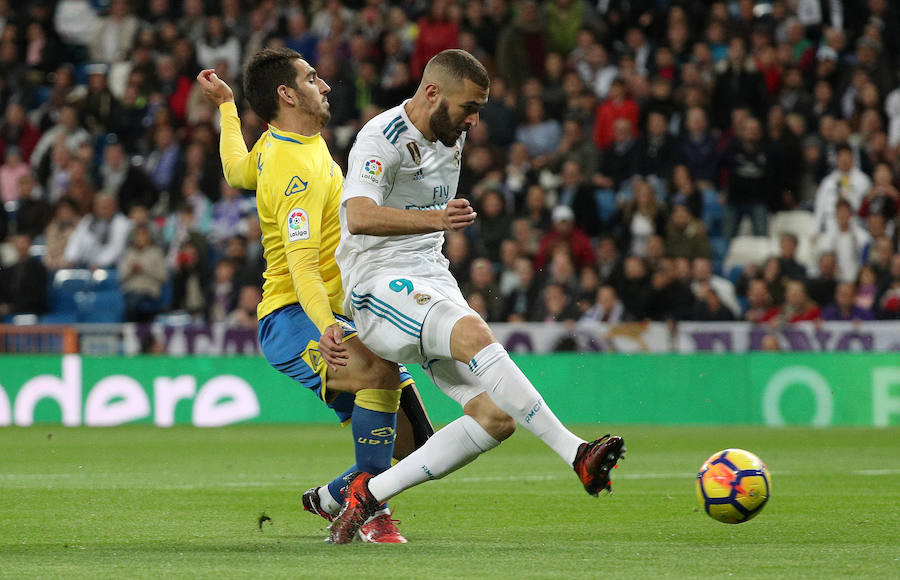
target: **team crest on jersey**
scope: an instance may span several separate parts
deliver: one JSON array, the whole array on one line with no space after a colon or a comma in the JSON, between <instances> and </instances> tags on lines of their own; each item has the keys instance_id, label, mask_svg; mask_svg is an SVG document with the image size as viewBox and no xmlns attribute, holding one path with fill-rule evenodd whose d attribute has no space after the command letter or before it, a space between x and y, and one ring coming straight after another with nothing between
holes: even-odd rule
<instances>
[{"instance_id":1,"label":"team crest on jersey","mask_svg":"<svg viewBox=\"0 0 900 580\"><path fill-rule=\"evenodd\" d=\"M417 293L413 296L415 300L418 305L425 305L431 300L431 296L427 294L423 293Z\"/></svg>"},{"instance_id":2,"label":"team crest on jersey","mask_svg":"<svg viewBox=\"0 0 900 580\"><path fill-rule=\"evenodd\" d=\"M419 149L416 143L411 141L407 143L407 148L411 155L412 159L417 166L421 163L421 154Z\"/></svg>"},{"instance_id":3,"label":"team crest on jersey","mask_svg":"<svg viewBox=\"0 0 900 580\"><path fill-rule=\"evenodd\" d=\"M286 189L284 193L285 197L298 193L300 193L306 190L308 186L308 182L305 182L295 175L293 176Z\"/></svg>"},{"instance_id":4,"label":"team crest on jersey","mask_svg":"<svg viewBox=\"0 0 900 580\"><path fill-rule=\"evenodd\" d=\"M360 175L360 179L378 185L382 183L384 179L384 165L382 161L378 159L373 158L364 162Z\"/></svg>"},{"instance_id":5,"label":"team crest on jersey","mask_svg":"<svg viewBox=\"0 0 900 580\"><path fill-rule=\"evenodd\" d=\"M454 164L456 168L459 168L461 163L461 153L460 149L458 145L457 145L455 146L454 147Z\"/></svg>"},{"instance_id":6,"label":"team crest on jersey","mask_svg":"<svg viewBox=\"0 0 900 580\"><path fill-rule=\"evenodd\" d=\"M308 214L303 208L293 208L287 216L288 241L291 242L302 240L306 240L310 238L310 231Z\"/></svg>"}]
</instances>

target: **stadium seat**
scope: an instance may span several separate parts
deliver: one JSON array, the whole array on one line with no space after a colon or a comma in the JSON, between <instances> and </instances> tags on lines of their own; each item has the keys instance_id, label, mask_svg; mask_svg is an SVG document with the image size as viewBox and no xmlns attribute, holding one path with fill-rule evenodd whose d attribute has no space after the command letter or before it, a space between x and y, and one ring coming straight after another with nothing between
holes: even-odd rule
<instances>
[{"instance_id":1,"label":"stadium seat","mask_svg":"<svg viewBox=\"0 0 900 580\"><path fill-rule=\"evenodd\" d=\"M739 265L743 266L749 263L761 263L767 258L776 253L772 245L770 238L762 236L736 236L731 241L728 248L723 267L726 272L730 271L732 267Z\"/></svg>"},{"instance_id":2,"label":"stadium seat","mask_svg":"<svg viewBox=\"0 0 900 580\"><path fill-rule=\"evenodd\" d=\"M99 290L95 291L83 291L76 293L75 297L78 308L78 321L86 323L118 323L123 321L124 315L124 298L118 290Z\"/></svg>"},{"instance_id":3,"label":"stadium seat","mask_svg":"<svg viewBox=\"0 0 900 580\"><path fill-rule=\"evenodd\" d=\"M51 313L43 315L39 317L39 323L48 325L67 324L73 324L78 322L77 313L61 312L59 313Z\"/></svg>"},{"instance_id":4,"label":"stadium seat","mask_svg":"<svg viewBox=\"0 0 900 580\"><path fill-rule=\"evenodd\" d=\"M92 279L90 285L91 289L97 291L104 290L117 290L119 287L119 281L116 269L97 269L92 274Z\"/></svg>"},{"instance_id":5,"label":"stadium seat","mask_svg":"<svg viewBox=\"0 0 900 580\"><path fill-rule=\"evenodd\" d=\"M736 284L744 270L744 264L740 264L732 267L727 271L727 278L734 284Z\"/></svg>"},{"instance_id":6,"label":"stadium seat","mask_svg":"<svg viewBox=\"0 0 900 580\"><path fill-rule=\"evenodd\" d=\"M49 300L52 312L58 314L68 314L77 315L79 309L76 300L76 293L87 290L92 281L92 275L90 271L85 269L60 269L54 274L50 289Z\"/></svg>"},{"instance_id":7,"label":"stadium seat","mask_svg":"<svg viewBox=\"0 0 900 580\"><path fill-rule=\"evenodd\" d=\"M727 252L728 246L727 240L720 236L710 236L709 239L711 250L711 260L714 271L718 274L722 274L722 266Z\"/></svg>"}]
</instances>

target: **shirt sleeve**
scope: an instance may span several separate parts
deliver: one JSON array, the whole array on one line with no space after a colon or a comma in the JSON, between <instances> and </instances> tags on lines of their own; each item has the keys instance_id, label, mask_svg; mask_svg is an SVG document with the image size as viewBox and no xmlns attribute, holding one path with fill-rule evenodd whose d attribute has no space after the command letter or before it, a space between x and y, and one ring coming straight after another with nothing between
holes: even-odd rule
<instances>
[{"instance_id":1,"label":"shirt sleeve","mask_svg":"<svg viewBox=\"0 0 900 580\"><path fill-rule=\"evenodd\" d=\"M233 102L225 102L220 105L221 121L220 141L219 146L224 175L229 185L233 187L252 190L256 189L257 182L259 149L263 139L258 140L252 151L248 152L241 130L240 120L238 116L236 107Z\"/></svg>"},{"instance_id":2,"label":"shirt sleeve","mask_svg":"<svg viewBox=\"0 0 900 580\"><path fill-rule=\"evenodd\" d=\"M348 200L357 197L367 197L372 199L379 205L383 205L384 200L390 192L402 160L401 154L380 135L370 136L360 136L351 149L348 160L348 169L343 188L342 204Z\"/></svg>"}]
</instances>

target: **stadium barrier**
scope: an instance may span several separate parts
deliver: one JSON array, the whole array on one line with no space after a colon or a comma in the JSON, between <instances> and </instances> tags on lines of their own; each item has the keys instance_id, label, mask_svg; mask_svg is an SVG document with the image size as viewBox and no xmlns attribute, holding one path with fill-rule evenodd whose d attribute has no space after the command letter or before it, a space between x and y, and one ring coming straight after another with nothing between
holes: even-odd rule
<instances>
[{"instance_id":1,"label":"stadium barrier","mask_svg":"<svg viewBox=\"0 0 900 580\"><path fill-rule=\"evenodd\" d=\"M673 325L662 323L626 323L613 325L596 322L560 323L491 324L492 332L511 353L547 353L565 351L635 354L640 353L672 353L690 354L705 352L738 353L762 350L763 339L768 336L776 337L780 350L787 352L826 352L837 351L900 352L900 321L878 321L865 323L849 322L799 323L774 327L740 322L683 322ZM0 337L4 328L34 336L57 333L63 328L74 329L78 343L59 341L46 344L60 348L40 351L50 353L79 353L93 355L135 355L148 350L178 356L258 355L260 352L255 329L217 323L209 325L118 324L76 324L69 327L23 326L0 327ZM7 342L0 352L37 352L27 343Z\"/></svg>"},{"instance_id":2,"label":"stadium barrier","mask_svg":"<svg viewBox=\"0 0 900 580\"><path fill-rule=\"evenodd\" d=\"M563 421L575 423L620 423L737 425L900 426L900 359L894 354L845 353L823 354L750 353L741 355L729 354L603 356L582 354L522 355L514 357ZM13 356L3 358L0 367L0 425L62 424L68 426L108 426L129 423L146 423L164 427L180 424L214 427L240 423L324 423L334 421L335 416L296 383L270 368L262 357L189 357L145 356L128 358L67 355L61 356ZM446 423L460 415L457 405L439 393L418 368L411 368L434 423Z\"/></svg>"}]
</instances>

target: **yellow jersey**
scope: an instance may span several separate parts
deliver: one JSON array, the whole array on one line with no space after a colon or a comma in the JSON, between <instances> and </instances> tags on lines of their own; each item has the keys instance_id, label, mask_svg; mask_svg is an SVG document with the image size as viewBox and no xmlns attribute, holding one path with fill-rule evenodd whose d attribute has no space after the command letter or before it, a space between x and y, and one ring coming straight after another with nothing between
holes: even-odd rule
<instances>
[{"instance_id":1,"label":"yellow jersey","mask_svg":"<svg viewBox=\"0 0 900 580\"><path fill-rule=\"evenodd\" d=\"M343 294L340 272L334 257L341 235L339 217L343 180L341 170L334 161L321 134L306 136L279 130L270 125L248 154L240 129L240 123L234 103L223 103L220 107L222 118L220 149L226 179L231 186L255 190L266 266L262 300L257 309L259 319L286 305L298 302L320 331L336 322L333 313L343 314Z\"/></svg>"}]
</instances>

